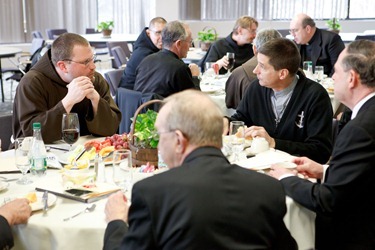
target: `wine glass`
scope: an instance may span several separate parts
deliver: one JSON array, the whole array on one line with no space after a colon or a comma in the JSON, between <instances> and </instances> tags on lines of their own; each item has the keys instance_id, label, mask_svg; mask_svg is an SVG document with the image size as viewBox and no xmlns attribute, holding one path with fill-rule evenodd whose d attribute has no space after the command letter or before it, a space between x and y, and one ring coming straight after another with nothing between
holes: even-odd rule
<instances>
[{"instance_id":1,"label":"wine glass","mask_svg":"<svg viewBox=\"0 0 375 250\"><path fill-rule=\"evenodd\" d=\"M226 55L228 59L228 63L227 67L228 71L227 74L229 75L234 66L235 60L235 53L229 52L227 52Z\"/></svg>"},{"instance_id":2,"label":"wine glass","mask_svg":"<svg viewBox=\"0 0 375 250\"><path fill-rule=\"evenodd\" d=\"M114 151L113 156L113 181L117 186L121 188L123 192L129 191L131 189L133 180L133 173L132 158L131 151L126 149L119 149Z\"/></svg>"},{"instance_id":3,"label":"wine glass","mask_svg":"<svg viewBox=\"0 0 375 250\"><path fill-rule=\"evenodd\" d=\"M17 138L15 141L15 161L16 167L20 170L22 174L21 178L17 180L17 183L20 184L25 185L34 182L27 177L27 172L28 172L31 166L31 160L28 154L31 144L31 140L27 140L30 138Z\"/></svg>"},{"instance_id":4,"label":"wine glass","mask_svg":"<svg viewBox=\"0 0 375 250\"><path fill-rule=\"evenodd\" d=\"M62 137L64 141L70 145L70 151L72 150L72 146L79 138L80 128L78 114L76 113L65 113L64 115L63 113L62 124Z\"/></svg>"},{"instance_id":5,"label":"wine glass","mask_svg":"<svg viewBox=\"0 0 375 250\"><path fill-rule=\"evenodd\" d=\"M230 139L231 150L233 154L234 157L233 162L235 162L239 161L239 156L242 151L243 151L245 142L245 126L243 121L234 121L230 122L230 129L229 133L231 138Z\"/></svg>"}]
</instances>

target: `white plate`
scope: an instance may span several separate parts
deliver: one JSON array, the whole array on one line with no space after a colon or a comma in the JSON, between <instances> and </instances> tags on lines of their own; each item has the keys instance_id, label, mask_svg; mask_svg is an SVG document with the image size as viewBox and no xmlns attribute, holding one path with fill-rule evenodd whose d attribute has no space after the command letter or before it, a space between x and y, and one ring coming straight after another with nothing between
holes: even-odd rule
<instances>
[{"instance_id":1,"label":"white plate","mask_svg":"<svg viewBox=\"0 0 375 250\"><path fill-rule=\"evenodd\" d=\"M0 191L7 189L7 188L9 185L9 183L5 181L0 181Z\"/></svg>"},{"instance_id":2,"label":"white plate","mask_svg":"<svg viewBox=\"0 0 375 250\"><path fill-rule=\"evenodd\" d=\"M210 93L214 93L222 89L223 88L219 86L207 85L203 85L202 87L201 85L201 90L202 92L210 94Z\"/></svg>"},{"instance_id":3,"label":"white plate","mask_svg":"<svg viewBox=\"0 0 375 250\"><path fill-rule=\"evenodd\" d=\"M37 201L32 203L30 203L31 209L33 211L37 211L43 209L44 204L43 203L43 192L34 192L36 193ZM49 193L48 194L48 207L50 207L54 205L56 203L57 199L56 195ZM23 194L19 194L11 195L10 200L12 200L18 198L26 198L27 193Z\"/></svg>"},{"instance_id":4,"label":"white plate","mask_svg":"<svg viewBox=\"0 0 375 250\"><path fill-rule=\"evenodd\" d=\"M36 202L30 204L32 211L37 211L43 209L43 202L42 198L43 196L43 192L36 192L37 200ZM56 195L49 193L48 194L48 207L50 207L54 205L56 203L57 199Z\"/></svg>"}]
</instances>

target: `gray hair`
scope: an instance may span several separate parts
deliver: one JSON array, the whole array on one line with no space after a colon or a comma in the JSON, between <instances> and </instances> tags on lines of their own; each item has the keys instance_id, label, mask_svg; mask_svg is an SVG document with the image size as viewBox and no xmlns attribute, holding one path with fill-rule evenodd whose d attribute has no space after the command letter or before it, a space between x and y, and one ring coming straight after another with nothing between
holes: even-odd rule
<instances>
[{"instance_id":1,"label":"gray hair","mask_svg":"<svg viewBox=\"0 0 375 250\"><path fill-rule=\"evenodd\" d=\"M253 44L257 49L267 42L273 39L280 38L282 38L282 36L277 30L273 29L266 29L259 31L255 39Z\"/></svg>"},{"instance_id":2,"label":"gray hair","mask_svg":"<svg viewBox=\"0 0 375 250\"><path fill-rule=\"evenodd\" d=\"M171 47L175 41L180 40L186 40L188 36L188 34L185 28L184 24L178 21L173 21L171 22L166 24L166 25L162 31L162 40L163 48L167 48L167 49L171 48Z\"/></svg>"},{"instance_id":3,"label":"gray hair","mask_svg":"<svg viewBox=\"0 0 375 250\"><path fill-rule=\"evenodd\" d=\"M342 63L343 67L346 72L352 69L359 74L362 84L366 85L370 88L375 88L375 42L368 40L358 40L349 44L347 48L347 55L343 58Z\"/></svg>"},{"instance_id":4,"label":"gray hair","mask_svg":"<svg viewBox=\"0 0 375 250\"><path fill-rule=\"evenodd\" d=\"M172 106L171 112L168 113L166 117L165 123L168 127L168 131L180 130L192 145L201 146L213 146L218 148L222 148L223 119L222 113L219 107L213 102L209 96L197 90L186 90L172 95L165 99L164 102ZM205 111L202 113L202 107L205 107Z\"/></svg>"}]
</instances>

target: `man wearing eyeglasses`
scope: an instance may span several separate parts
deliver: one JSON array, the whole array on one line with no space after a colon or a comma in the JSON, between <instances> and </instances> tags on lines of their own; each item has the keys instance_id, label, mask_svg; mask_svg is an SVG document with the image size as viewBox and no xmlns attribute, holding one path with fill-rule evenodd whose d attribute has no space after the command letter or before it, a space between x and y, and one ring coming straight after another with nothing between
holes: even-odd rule
<instances>
[{"instance_id":1,"label":"man wearing eyeglasses","mask_svg":"<svg viewBox=\"0 0 375 250\"><path fill-rule=\"evenodd\" d=\"M105 232L103 249L230 249L297 249L296 243L285 226L283 219L286 212L285 195L280 183L265 175L229 163L221 151L223 124L221 111L209 96L199 91L187 90L168 97L158 115L155 125L160 136L158 148L162 157L170 170L140 181L133 185L130 210L126 198L121 191L109 197L105 208L107 227Z\"/></svg>"},{"instance_id":2,"label":"man wearing eyeglasses","mask_svg":"<svg viewBox=\"0 0 375 250\"><path fill-rule=\"evenodd\" d=\"M340 36L335 33L317 28L313 19L306 14L300 13L290 22L290 33L293 37L299 48L301 56L301 68L304 61L313 61L313 69L317 65L324 66L324 74L331 76L334 72L334 65L338 58L340 53L344 50L345 46Z\"/></svg>"},{"instance_id":3,"label":"man wearing eyeglasses","mask_svg":"<svg viewBox=\"0 0 375 250\"><path fill-rule=\"evenodd\" d=\"M39 121L42 125L42 135L44 142L49 143L61 139L61 122L63 114L73 112L78 113L80 125L80 135L86 135L91 134L99 136L108 136L116 133L121 119L121 114L110 94L109 86L101 74L95 71L96 67L94 62L95 56L91 47L87 40L77 34L69 33L65 33L57 38L53 43L51 49L47 51L44 55L22 79L18 85L15 97L13 111L13 134L14 138L30 136L33 134L32 124Z\"/></svg>"},{"instance_id":4,"label":"man wearing eyeglasses","mask_svg":"<svg viewBox=\"0 0 375 250\"><path fill-rule=\"evenodd\" d=\"M136 69L142 60L149 55L157 52L162 49L162 38L161 33L167 22L164 18L160 17L155 17L150 21L149 26L144 29L139 36L134 44L133 52L127 64L120 82L119 86L124 88L133 89L135 81L136 73Z\"/></svg>"},{"instance_id":5,"label":"man wearing eyeglasses","mask_svg":"<svg viewBox=\"0 0 375 250\"><path fill-rule=\"evenodd\" d=\"M219 66L220 70L219 73L224 75L227 71L227 66L229 62L226 53L231 52L235 53L235 60L233 70L253 57L254 55L251 44L256 36L256 32L258 27L258 21L251 17L247 16L242 16L237 20L235 24L232 32L225 38L220 39L212 44L206 54L199 63L199 65L203 71L206 62L216 62Z\"/></svg>"}]
</instances>

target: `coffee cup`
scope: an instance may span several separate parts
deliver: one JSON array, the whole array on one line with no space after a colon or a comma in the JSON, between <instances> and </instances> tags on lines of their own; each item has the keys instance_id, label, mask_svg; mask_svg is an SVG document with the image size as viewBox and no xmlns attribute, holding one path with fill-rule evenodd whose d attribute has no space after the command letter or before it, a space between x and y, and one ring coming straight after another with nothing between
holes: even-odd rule
<instances>
[{"instance_id":1,"label":"coffee cup","mask_svg":"<svg viewBox=\"0 0 375 250\"><path fill-rule=\"evenodd\" d=\"M256 154L266 151L268 151L270 147L268 142L265 138L261 137L254 137L252 143L251 142L250 152L255 155Z\"/></svg>"}]
</instances>

